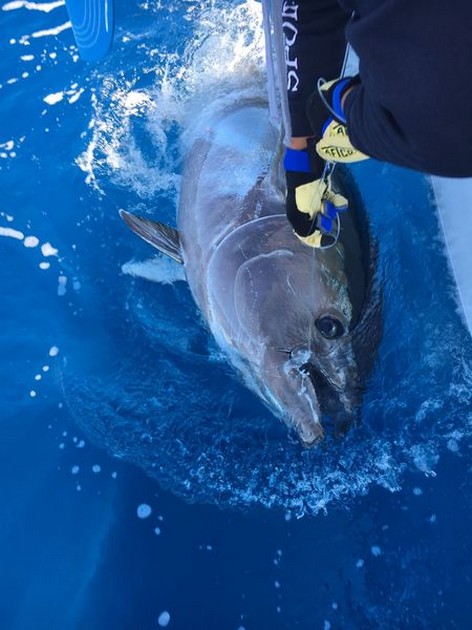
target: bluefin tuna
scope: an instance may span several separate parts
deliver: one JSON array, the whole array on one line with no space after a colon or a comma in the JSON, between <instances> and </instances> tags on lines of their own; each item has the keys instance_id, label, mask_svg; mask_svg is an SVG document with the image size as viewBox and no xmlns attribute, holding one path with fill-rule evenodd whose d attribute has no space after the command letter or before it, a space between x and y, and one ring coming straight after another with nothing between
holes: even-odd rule
<instances>
[{"instance_id":1,"label":"bluefin tuna","mask_svg":"<svg viewBox=\"0 0 472 630\"><path fill-rule=\"evenodd\" d=\"M299 437L303 445L312 446L324 436L324 425L332 425L342 432L357 417L363 388L379 338L380 295L374 280L374 247L369 239L365 213L353 182L339 171L343 192L350 199L350 210L341 217L339 237L335 246L322 250L309 248L296 238L285 216L283 171L281 165L282 146L276 131L269 123L266 104L249 99L213 115L196 133L186 155L177 220L177 229L122 211L121 216L131 229L150 244L183 264L192 294L212 333L245 382Z\"/></svg>"}]
</instances>

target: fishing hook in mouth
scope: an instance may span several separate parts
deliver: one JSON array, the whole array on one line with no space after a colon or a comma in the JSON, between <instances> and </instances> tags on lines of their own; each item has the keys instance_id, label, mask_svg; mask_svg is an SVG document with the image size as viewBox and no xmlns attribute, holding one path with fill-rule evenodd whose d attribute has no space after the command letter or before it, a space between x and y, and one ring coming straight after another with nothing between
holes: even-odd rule
<instances>
[{"instance_id":1,"label":"fishing hook in mouth","mask_svg":"<svg viewBox=\"0 0 472 630\"><path fill-rule=\"evenodd\" d=\"M284 353L289 357L285 363L284 370L286 372L295 369L299 371L304 374L306 373L306 369L302 369L304 365L311 363L312 353L308 348L296 348L289 351L280 350Z\"/></svg>"}]
</instances>

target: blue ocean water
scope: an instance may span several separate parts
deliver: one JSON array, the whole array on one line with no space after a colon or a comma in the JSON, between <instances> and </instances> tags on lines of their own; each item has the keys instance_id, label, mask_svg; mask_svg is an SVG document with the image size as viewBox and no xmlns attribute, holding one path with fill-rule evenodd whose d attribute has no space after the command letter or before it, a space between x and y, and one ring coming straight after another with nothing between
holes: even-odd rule
<instances>
[{"instance_id":1,"label":"blue ocean water","mask_svg":"<svg viewBox=\"0 0 472 630\"><path fill-rule=\"evenodd\" d=\"M330 440L326 447L305 452L238 379L219 352L177 272L152 253L123 226L117 212L120 207L173 223L182 167L181 137L198 112L192 111L192 94L201 90L211 97L214 81L233 85L250 75L261 81L262 49L258 3L118 3L115 54L98 66L80 62L62 2L39 3L14 1L1 6L0 141L1 350L0 543L2 552L0 627L10 629L197 628L201 629L468 628L472 612L470 593L472 537L470 438L472 423L472 343L456 311L454 293L428 185L422 176L372 161L352 169L367 206L372 233L379 245L378 264L383 291L383 337L363 405L362 420L343 440ZM144 272L162 280L152 283L131 274Z\"/></svg>"}]
</instances>

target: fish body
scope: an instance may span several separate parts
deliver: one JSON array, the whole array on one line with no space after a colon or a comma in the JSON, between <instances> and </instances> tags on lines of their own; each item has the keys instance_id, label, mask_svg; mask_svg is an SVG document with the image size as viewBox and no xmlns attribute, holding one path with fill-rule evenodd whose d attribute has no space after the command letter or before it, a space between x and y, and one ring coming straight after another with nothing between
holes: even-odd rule
<instances>
[{"instance_id":1,"label":"fish body","mask_svg":"<svg viewBox=\"0 0 472 630\"><path fill-rule=\"evenodd\" d=\"M329 417L338 428L348 426L356 415L366 374L365 363L369 363L378 338L378 295L372 288L371 244L366 236L364 210L351 201L351 210L342 216L339 238L335 246L324 250L307 247L296 238L285 216L284 183L280 157L282 152L277 133L269 123L266 104L249 99L214 115L194 138L186 155L177 220L177 231L167 233L167 245L162 241L162 225L128 215L127 224L146 240L183 263L191 291L214 336L246 383L289 427L294 429L304 445L311 446L324 436L323 419ZM365 353L369 356L367 362L358 359ZM149 232L147 237L142 233L146 226Z\"/></svg>"}]
</instances>

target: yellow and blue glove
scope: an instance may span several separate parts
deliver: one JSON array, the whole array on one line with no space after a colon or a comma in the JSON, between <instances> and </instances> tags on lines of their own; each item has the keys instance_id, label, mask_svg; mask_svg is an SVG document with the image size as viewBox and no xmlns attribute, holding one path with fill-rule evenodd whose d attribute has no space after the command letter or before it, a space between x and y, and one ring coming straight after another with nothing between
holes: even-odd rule
<instances>
[{"instance_id":1,"label":"yellow and blue glove","mask_svg":"<svg viewBox=\"0 0 472 630\"><path fill-rule=\"evenodd\" d=\"M286 199L286 209L287 217L293 228L295 234L305 245L316 248L323 248L331 246L336 242L336 218L338 213L347 210L348 206L346 198L339 194L334 192L329 178L324 178L325 164L313 150L313 145L309 142L309 147L305 150L286 149L284 164L286 171L287 194Z\"/></svg>"},{"instance_id":2,"label":"yellow and blue glove","mask_svg":"<svg viewBox=\"0 0 472 630\"><path fill-rule=\"evenodd\" d=\"M328 82L322 80L318 81L318 90L309 97L307 107L308 119L315 121L319 121L319 109L322 104L331 115L321 130L321 138L316 144L316 151L321 158L329 162L350 163L365 160L369 157L354 147L349 138L346 125L347 121L342 106L342 99L346 92L360 84L359 76L336 79ZM320 131L314 129L315 134Z\"/></svg>"}]
</instances>

